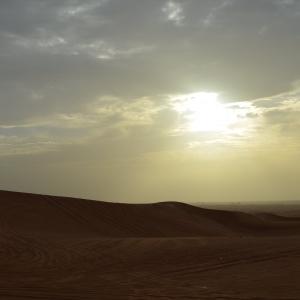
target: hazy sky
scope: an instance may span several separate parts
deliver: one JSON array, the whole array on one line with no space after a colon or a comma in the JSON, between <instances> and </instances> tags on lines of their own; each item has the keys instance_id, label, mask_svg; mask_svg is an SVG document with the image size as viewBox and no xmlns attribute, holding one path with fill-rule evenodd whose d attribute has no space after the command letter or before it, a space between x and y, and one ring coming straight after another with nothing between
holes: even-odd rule
<instances>
[{"instance_id":1,"label":"hazy sky","mask_svg":"<svg viewBox=\"0 0 300 300\"><path fill-rule=\"evenodd\" d=\"M129 202L181 201L188 202L217 201L300 200L300 0L185 0L179 1L147 0L0 0L0 189L97 199L106 201Z\"/></svg>"}]
</instances>

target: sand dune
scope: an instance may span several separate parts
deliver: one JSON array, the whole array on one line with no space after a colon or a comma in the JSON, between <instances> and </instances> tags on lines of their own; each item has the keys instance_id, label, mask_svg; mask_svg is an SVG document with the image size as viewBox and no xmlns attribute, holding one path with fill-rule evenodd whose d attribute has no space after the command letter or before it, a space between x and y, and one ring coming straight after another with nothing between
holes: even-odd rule
<instances>
[{"instance_id":1,"label":"sand dune","mask_svg":"<svg viewBox=\"0 0 300 300\"><path fill-rule=\"evenodd\" d=\"M0 299L287 299L300 299L300 217L288 218L268 213L250 214L240 212L205 209L177 202L167 202L151 204L123 204L59 197L0 191L0 264L1 268Z\"/></svg>"},{"instance_id":2,"label":"sand dune","mask_svg":"<svg viewBox=\"0 0 300 300\"><path fill-rule=\"evenodd\" d=\"M298 235L300 227L300 218L292 218L282 217L271 214L260 214L254 215L238 212L205 209L178 202L169 202L150 204L123 204L41 195L0 191L0 203L1 229L2 233L17 234L25 236L49 239L101 237L126 238L190 237L221 236L259 236Z\"/></svg>"}]
</instances>

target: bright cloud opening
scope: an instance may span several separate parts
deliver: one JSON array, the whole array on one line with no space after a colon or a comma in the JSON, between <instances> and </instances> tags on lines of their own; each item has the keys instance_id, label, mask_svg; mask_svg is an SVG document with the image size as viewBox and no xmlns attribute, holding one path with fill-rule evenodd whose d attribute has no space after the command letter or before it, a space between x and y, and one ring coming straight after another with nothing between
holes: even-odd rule
<instances>
[{"instance_id":1,"label":"bright cloud opening","mask_svg":"<svg viewBox=\"0 0 300 300\"><path fill-rule=\"evenodd\" d=\"M235 113L231 110L225 107L224 105L217 101L218 95L217 93L198 92L200 93L197 93L186 95L180 97L173 102L174 108L179 112L187 119L189 124L186 129L189 131L226 131L228 126L236 121L237 117Z\"/></svg>"}]
</instances>

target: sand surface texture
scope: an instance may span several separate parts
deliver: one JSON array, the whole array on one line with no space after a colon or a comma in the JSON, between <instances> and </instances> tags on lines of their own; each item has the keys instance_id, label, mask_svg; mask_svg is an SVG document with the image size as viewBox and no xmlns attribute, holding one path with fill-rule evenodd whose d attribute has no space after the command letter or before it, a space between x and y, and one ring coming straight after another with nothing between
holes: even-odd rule
<instances>
[{"instance_id":1,"label":"sand surface texture","mask_svg":"<svg viewBox=\"0 0 300 300\"><path fill-rule=\"evenodd\" d=\"M238 212L204 209L181 203L169 202L153 204L118 204L69 198L0 191L0 299L161 299L300 299L300 217L283 217L268 213L252 214Z\"/></svg>"}]
</instances>

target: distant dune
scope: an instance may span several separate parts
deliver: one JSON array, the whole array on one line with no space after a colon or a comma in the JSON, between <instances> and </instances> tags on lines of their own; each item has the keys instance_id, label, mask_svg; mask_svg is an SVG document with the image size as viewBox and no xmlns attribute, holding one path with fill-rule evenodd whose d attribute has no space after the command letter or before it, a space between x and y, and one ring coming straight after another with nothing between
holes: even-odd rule
<instances>
[{"instance_id":1,"label":"distant dune","mask_svg":"<svg viewBox=\"0 0 300 300\"><path fill-rule=\"evenodd\" d=\"M13 192L0 191L0 264L2 274L0 280L0 299L287 299L300 299L300 291L297 280L300 276L300 217L289 218L269 213L248 214L243 212L206 209L178 202L166 202L151 204L125 204Z\"/></svg>"}]
</instances>

